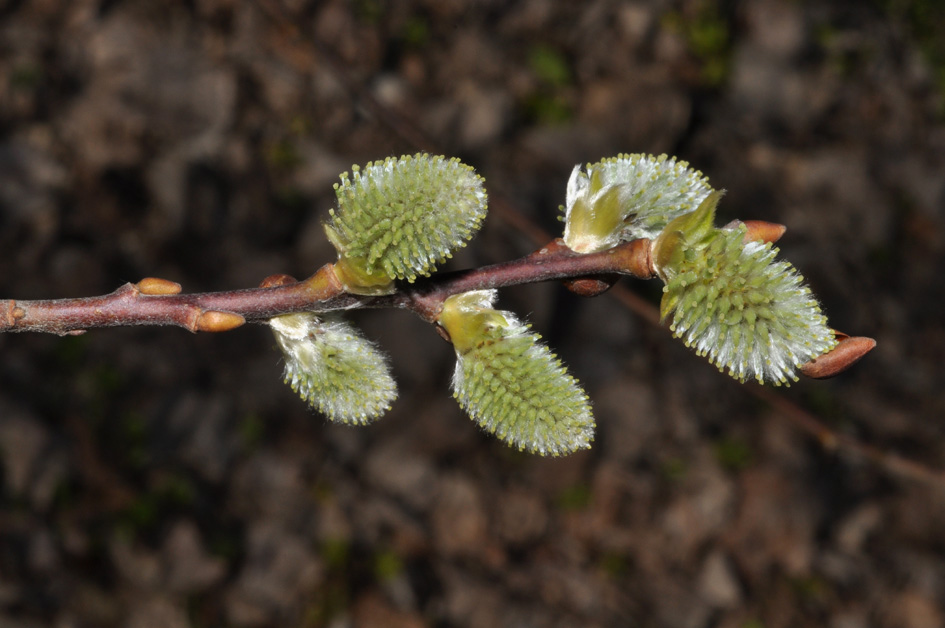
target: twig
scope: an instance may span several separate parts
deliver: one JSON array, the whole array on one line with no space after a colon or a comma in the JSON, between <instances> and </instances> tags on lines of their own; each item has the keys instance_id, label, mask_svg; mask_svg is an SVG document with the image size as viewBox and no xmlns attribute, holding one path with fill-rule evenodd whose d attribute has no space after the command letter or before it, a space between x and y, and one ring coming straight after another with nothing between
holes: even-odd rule
<instances>
[{"instance_id":1,"label":"twig","mask_svg":"<svg viewBox=\"0 0 945 628\"><path fill-rule=\"evenodd\" d=\"M412 310L429 322L434 322L445 299L454 294L476 290L595 275L616 273L642 278L652 278L649 239L630 242L599 253L580 256L555 240L533 254L516 260L470 270L442 274L411 284L403 284L395 293L378 296L366 296L347 293L336 277L331 264L325 265L310 278L298 283L283 275L265 280L260 288L193 294L179 294L180 285L167 280L149 277L135 284L127 283L108 295L50 300L0 300L0 332L32 331L59 334L77 334L93 328L123 326L174 325L193 331L223 332L234 329L249 321L264 321L278 315L304 311L326 311L362 308L400 308Z\"/></svg>"}]
</instances>

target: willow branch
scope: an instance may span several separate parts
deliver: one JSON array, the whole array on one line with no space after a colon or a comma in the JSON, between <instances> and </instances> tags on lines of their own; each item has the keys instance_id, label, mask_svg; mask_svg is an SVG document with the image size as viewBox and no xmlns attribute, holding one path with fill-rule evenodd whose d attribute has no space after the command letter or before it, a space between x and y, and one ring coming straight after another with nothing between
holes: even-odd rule
<instances>
[{"instance_id":1,"label":"willow branch","mask_svg":"<svg viewBox=\"0 0 945 628\"><path fill-rule=\"evenodd\" d=\"M220 332L232 330L248 322L263 322L280 315L306 311L317 312L371 308L397 308L411 310L428 322L435 323L445 300L453 295L476 290L493 289L547 281L564 281L568 287L579 294L593 296L609 288L615 276L623 275L643 279L654 278L649 239L637 239L598 253L579 254L570 250L559 240L554 240L530 255L511 261L469 270L438 274L411 284L401 284L394 293L383 295L361 295L348 293L336 277L332 264L327 264L306 280L297 281L287 275L274 275L264 280L259 288L182 295L180 285L165 279L147 278L134 284L127 283L108 295L50 300L0 300L0 332L40 332L64 335L85 333L87 329L122 326L180 326L192 332ZM851 338L838 332L839 345L830 352L803 366L801 372L813 378L831 377L849 368L875 346L875 341L867 338Z\"/></svg>"},{"instance_id":2,"label":"willow branch","mask_svg":"<svg viewBox=\"0 0 945 628\"><path fill-rule=\"evenodd\" d=\"M646 279L653 276L649 258L649 240L636 240L599 253L583 255L574 253L555 240L527 257L503 263L459 272L439 274L412 284L402 284L394 294L369 296L346 293L329 263L306 280L296 281L284 275L267 278L260 287L233 291L181 294L179 285L168 280L147 278L135 284L127 283L108 295L50 300L0 300L0 332L31 331L63 335L84 333L87 329L120 326L170 325L182 327L193 332L204 331L217 332L233 330L247 322L261 322L279 315L304 311L322 312L363 308L399 308L412 310L429 322L435 321L443 302L449 296L467 291L589 276L620 274Z\"/></svg>"}]
</instances>

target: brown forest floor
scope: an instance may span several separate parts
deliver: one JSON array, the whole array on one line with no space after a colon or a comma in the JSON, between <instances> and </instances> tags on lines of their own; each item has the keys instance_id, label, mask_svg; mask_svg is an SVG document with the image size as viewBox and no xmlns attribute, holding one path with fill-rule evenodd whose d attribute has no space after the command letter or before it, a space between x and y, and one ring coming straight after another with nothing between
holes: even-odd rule
<instances>
[{"instance_id":1,"label":"brown forest floor","mask_svg":"<svg viewBox=\"0 0 945 628\"><path fill-rule=\"evenodd\" d=\"M251 287L276 271L303 276L333 257L319 225L333 201L331 185L351 164L423 149L459 156L483 173L494 204L490 219L452 267L487 264L523 255L534 247L510 211L552 231L572 165L623 152L671 153L686 159L727 192L719 217L765 219L789 225L780 249L808 278L836 328L878 338L878 349L847 375L775 392L843 436L933 469L945 469L945 109L930 32L945 32L931 2L654 0L577 2L470 0L341 1L271 0L8 0L0 3L0 297L45 298L99 294L149 275L174 279L190 291ZM527 315L585 385L595 407L599 430L593 450L557 460L516 454L475 428L448 394L453 352L423 322L400 312L370 312L355 317L391 354L402 395L386 418L367 428L332 427L281 383L281 362L265 327L194 336L178 329L98 330L76 338L0 334L0 627L568 627L774 628L792 626L925 628L945 626L945 475L918 479L859 455L854 447L825 448L772 402L731 381L611 296L584 301L550 285L505 291L501 305ZM657 302L659 285L624 281L643 300Z\"/></svg>"}]
</instances>

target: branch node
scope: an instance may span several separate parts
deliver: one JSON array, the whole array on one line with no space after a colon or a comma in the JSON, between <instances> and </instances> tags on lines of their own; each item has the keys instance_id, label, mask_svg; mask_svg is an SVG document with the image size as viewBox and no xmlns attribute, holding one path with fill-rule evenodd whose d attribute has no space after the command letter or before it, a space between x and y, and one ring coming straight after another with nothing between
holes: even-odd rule
<instances>
[{"instance_id":1,"label":"branch node","mask_svg":"<svg viewBox=\"0 0 945 628\"><path fill-rule=\"evenodd\" d=\"M303 281L313 298L321 299L325 299L340 295L346 292L345 286L339 278L336 272L336 264L328 263L319 268L315 273Z\"/></svg>"},{"instance_id":2,"label":"branch node","mask_svg":"<svg viewBox=\"0 0 945 628\"><path fill-rule=\"evenodd\" d=\"M169 280L152 277L146 277L134 285L141 294L151 296L175 295L180 293L182 289L180 284Z\"/></svg>"},{"instance_id":3,"label":"branch node","mask_svg":"<svg viewBox=\"0 0 945 628\"><path fill-rule=\"evenodd\" d=\"M10 328L15 327L17 321L24 317L26 313L24 309L18 306L16 300L8 300L5 305L5 327Z\"/></svg>"},{"instance_id":4,"label":"branch node","mask_svg":"<svg viewBox=\"0 0 945 628\"><path fill-rule=\"evenodd\" d=\"M244 317L236 313L212 310L208 310L201 313L197 318L194 324L194 331L215 332L222 332L231 330L241 326L246 322Z\"/></svg>"},{"instance_id":5,"label":"branch node","mask_svg":"<svg viewBox=\"0 0 945 628\"><path fill-rule=\"evenodd\" d=\"M654 241L646 238L640 238L629 242L621 246L621 249L626 250L626 254L622 267L625 272L638 279L650 279L656 276L656 272L653 257L653 249Z\"/></svg>"}]
</instances>

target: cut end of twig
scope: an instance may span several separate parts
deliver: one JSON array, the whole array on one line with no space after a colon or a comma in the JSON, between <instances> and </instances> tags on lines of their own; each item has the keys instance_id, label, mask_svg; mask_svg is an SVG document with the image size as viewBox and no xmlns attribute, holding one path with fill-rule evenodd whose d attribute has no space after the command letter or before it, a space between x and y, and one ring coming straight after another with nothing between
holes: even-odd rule
<instances>
[{"instance_id":1,"label":"cut end of twig","mask_svg":"<svg viewBox=\"0 0 945 628\"><path fill-rule=\"evenodd\" d=\"M238 313L210 310L202 313L197 319L195 325L195 331L212 332L222 332L231 330L241 326L245 323L245 318Z\"/></svg>"},{"instance_id":2,"label":"cut end of twig","mask_svg":"<svg viewBox=\"0 0 945 628\"><path fill-rule=\"evenodd\" d=\"M274 274L265 278L259 285L260 288L269 288L282 286L297 283L297 279L287 274Z\"/></svg>"},{"instance_id":3,"label":"cut end of twig","mask_svg":"<svg viewBox=\"0 0 945 628\"><path fill-rule=\"evenodd\" d=\"M180 293L182 289L180 284L169 280L152 277L147 277L138 282L136 286L139 292L144 295L152 296L175 295Z\"/></svg>"},{"instance_id":4,"label":"cut end of twig","mask_svg":"<svg viewBox=\"0 0 945 628\"><path fill-rule=\"evenodd\" d=\"M805 376L817 379L823 379L835 376L845 371L860 360L876 346L876 340L866 337L851 337L836 331L839 342L835 348L827 353L801 366L800 370Z\"/></svg>"}]
</instances>

